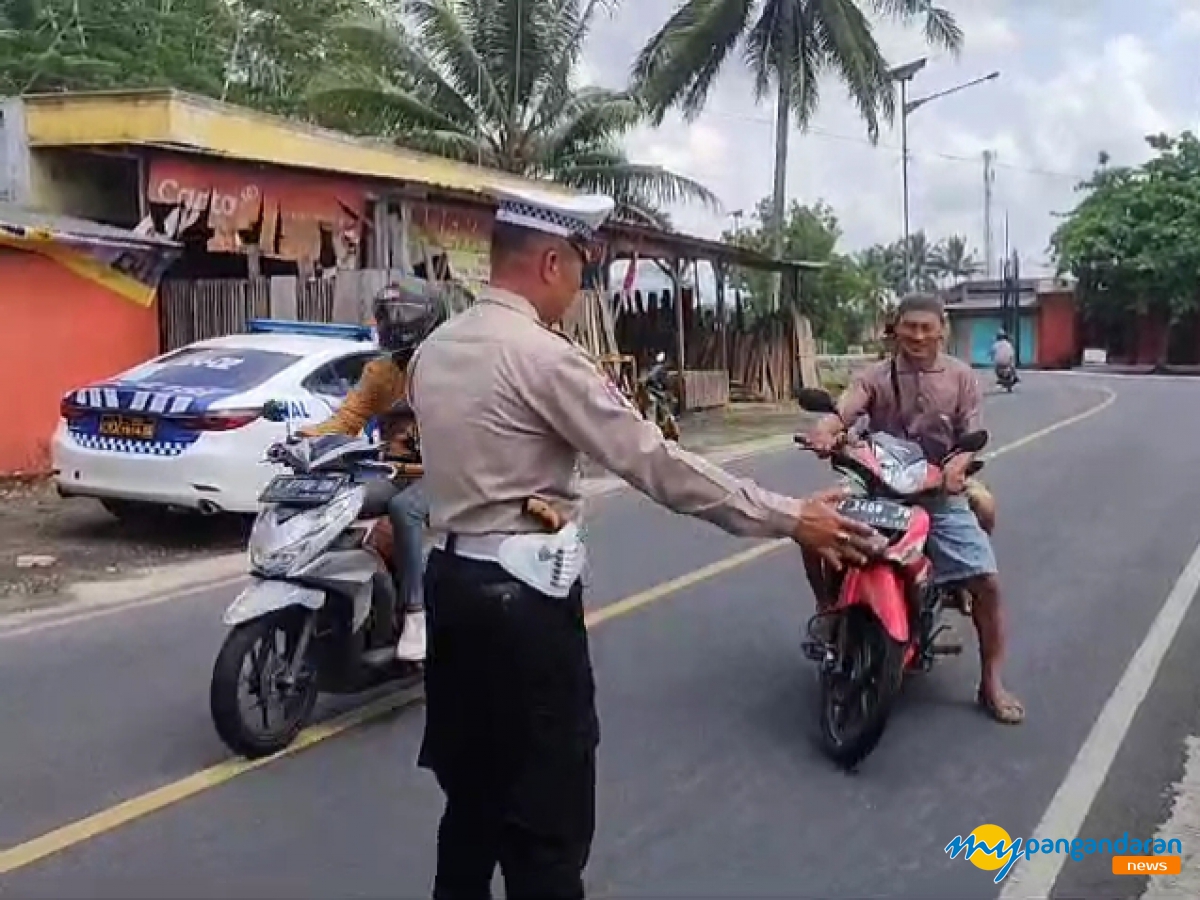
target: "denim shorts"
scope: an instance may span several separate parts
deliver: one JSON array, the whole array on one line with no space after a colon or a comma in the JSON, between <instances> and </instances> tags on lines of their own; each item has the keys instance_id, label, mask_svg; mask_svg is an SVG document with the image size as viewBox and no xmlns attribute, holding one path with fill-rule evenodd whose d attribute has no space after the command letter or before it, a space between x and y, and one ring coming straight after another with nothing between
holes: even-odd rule
<instances>
[{"instance_id":1,"label":"denim shorts","mask_svg":"<svg viewBox=\"0 0 1200 900\"><path fill-rule=\"evenodd\" d=\"M997 574L998 570L990 539L980 525L965 496L955 496L934 502L926 506L931 518L931 531L927 543L927 551L933 567L934 584L941 585L958 582L980 576Z\"/></svg>"}]
</instances>

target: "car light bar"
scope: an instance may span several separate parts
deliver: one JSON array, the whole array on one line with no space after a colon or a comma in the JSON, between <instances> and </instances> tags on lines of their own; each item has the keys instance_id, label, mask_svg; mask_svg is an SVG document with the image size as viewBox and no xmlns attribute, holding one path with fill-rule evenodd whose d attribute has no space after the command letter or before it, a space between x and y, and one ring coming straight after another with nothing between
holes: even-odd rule
<instances>
[{"instance_id":1,"label":"car light bar","mask_svg":"<svg viewBox=\"0 0 1200 900\"><path fill-rule=\"evenodd\" d=\"M249 319L247 323L247 333L254 334L272 333L335 338L363 341L372 341L374 337L372 328L368 326L336 323L326 323L265 319Z\"/></svg>"}]
</instances>

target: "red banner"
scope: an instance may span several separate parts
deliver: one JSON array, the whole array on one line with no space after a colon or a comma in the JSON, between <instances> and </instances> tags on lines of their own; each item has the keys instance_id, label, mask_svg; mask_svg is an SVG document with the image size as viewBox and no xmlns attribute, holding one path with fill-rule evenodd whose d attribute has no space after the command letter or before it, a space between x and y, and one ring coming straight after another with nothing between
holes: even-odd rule
<instances>
[{"instance_id":1,"label":"red banner","mask_svg":"<svg viewBox=\"0 0 1200 900\"><path fill-rule=\"evenodd\" d=\"M356 182L306 173L157 154L151 159L148 191L150 203L175 206L166 236L178 237L191 225L203 226L206 211L208 227L214 232L207 246L213 252L242 252L256 242L264 255L293 260L320 261L323 247L327 255L332 251L339 267L353 267L358 257L365 206L365 188Z\"/></svg>"}]
</instances>

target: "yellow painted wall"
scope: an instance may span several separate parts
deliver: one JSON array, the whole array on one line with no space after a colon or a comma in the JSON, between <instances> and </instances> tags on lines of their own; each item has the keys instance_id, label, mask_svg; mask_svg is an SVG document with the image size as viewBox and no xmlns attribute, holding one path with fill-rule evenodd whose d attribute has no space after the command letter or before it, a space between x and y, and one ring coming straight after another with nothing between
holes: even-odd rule
<instances>
[{"instance_id":1,"label":"yellow painted wall","mask_svg":"<svg viewBox=\"0 0 1200 900\"><path fill-rule=\"evenodd\" d=\"M275 165L296 166L384 180L396 180L478 193L505 187L530 187L530 181L490 170L364 140L218 102L171 91L134 91L43 95L27 98L27 125L31 147L125 145L166 145L201 153ZM536 182L543 189L569 194L569 190L547 182Z\"/></svg>"}]
</instances>

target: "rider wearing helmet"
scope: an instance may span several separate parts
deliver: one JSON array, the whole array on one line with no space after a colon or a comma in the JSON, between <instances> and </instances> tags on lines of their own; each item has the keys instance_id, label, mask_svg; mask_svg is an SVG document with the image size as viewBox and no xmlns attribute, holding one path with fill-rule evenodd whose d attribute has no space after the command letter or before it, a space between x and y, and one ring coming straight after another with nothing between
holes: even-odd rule
<instances>
[{"instance_id":1,"label":"rider wearing helmet","mask_svg":"<svg viewBox=\"0 0 1200 900\"><path fill-rule=\"evenodd\" d=\"M1012 367L1015 361L1015 350L1006 331L1001 329L997 334L991 350L992 361L997 369Z\"/></svg>"},{"instance_id":2,"label":"rider wearing helmet","mask_svg":"<svg viewBox=\"0 0 1200 900\"><path fill-rule=\"evenodd\" d=\"M408 279L387 285L375 298L373 308L379 344L384 354L365 365L359 382L332 417L322 424L301 432L305 437L327 434L358 435L372 418L383 417L381 437L391 458L412 460L416 454L417 424L410 410L404 416L386 417L399 404L408 404L408 365L417 346L446 318L446 306L436 285L419 279ZM400 660L419 661L425 658L426 634L422 584L423 566L423 535L429 504L419 479L393 497L387 507L393 531L393 560L404 608L404 626L395 652Z\"/></svg>"}]
</instances>

